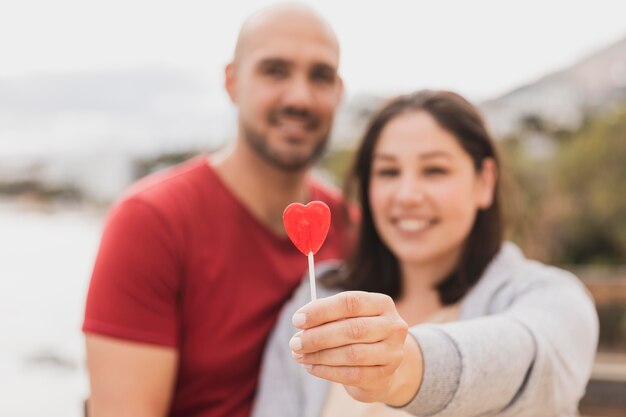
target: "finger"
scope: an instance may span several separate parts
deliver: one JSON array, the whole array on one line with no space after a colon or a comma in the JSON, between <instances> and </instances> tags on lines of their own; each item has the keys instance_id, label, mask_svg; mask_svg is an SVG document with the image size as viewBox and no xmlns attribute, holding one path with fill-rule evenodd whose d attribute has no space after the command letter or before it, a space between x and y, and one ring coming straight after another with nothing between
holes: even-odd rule
<instances>
[{"instance_id":1,"label":"finger","mask_svg":"<svg viewBox=\"0 0 626 417\"><path fill-rule=\"evenodd\" d=\"M312 365L308 364L304 366L307 372L318 377L345 385L354 386L366 389L376 387L380 385L382 380L388 377L393 371L391 366L359 366L355 367L347 366Z\"/></svg>"},{"instance_id":2,"label":"finger","mask_svg":"<svg viewBox=\"0 0 626 417\"><path fill-rule=\"evenodd\" d=\"M327 349L330 349L355 343L373 343L378 342L388 337L397 330L394 322L384 317L377 316L375 317L361 317L348 319L324 324L320 326L298 332L291 339L289 344L292 350L297 353L310 353Z\"/></svg>"},{"instance_id":3,"label":"finger","mask_svg":"<svg viewBox=\"0 0 626 417\"><path fill-rule=\"evenodd\" d=\"M342 319L363 316L374 316L381 315L390 310L390 308L394 308L393 300L388 296L383 294L358 291L346 291L333 296L317 300L306 305L299 309L293 316L293 325L302 329L306 329Z\"/></svg>"},{"instance_id":4,"label":"finger","mask_svg":"<svg viewBox=\"0 0 626 417\"><path fill-rule=\"evenodd\" d=\"M381 342L380 343L358 344L353 344L301 355L301 357L296 358L297 362L304 364L338 366L375 366L398 365L402 358L402 349L396 349L390 348L388 344Z\"/></svg>"}]
</instances>

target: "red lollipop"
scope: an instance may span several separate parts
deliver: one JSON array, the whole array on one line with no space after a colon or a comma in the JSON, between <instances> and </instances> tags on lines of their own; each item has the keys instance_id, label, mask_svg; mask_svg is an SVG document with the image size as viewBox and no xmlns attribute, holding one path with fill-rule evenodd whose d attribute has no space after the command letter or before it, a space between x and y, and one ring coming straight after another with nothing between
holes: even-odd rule
<instances>
[{"instance_id":1,"label":"red lollipop","mask_svg":"<svg viewBox=\"0 0 626 417\"><path fill-rule=\"evenodd\" d=\"M299 203L291 203L285 210L283 214L284 225L288 236L294 244L303 254L308 256L309 252L316 254L322 245L327 235L330 225L330 209L326 204L320 201L312 201L305 206Z\"/></svg>"},{"instance_id":2,"label":"red lollipop","mask_svg":"<svg viewBox=\"0 0 626 417\"><path fill-rule=\"evenodd\" d=\"M313 255L317 253L326 238L330 225L330 209L326 204L320 201L312 201L305 206L299 203L291 203L285 210L283 214L283 221L287 234L296 247L304 254L308 257L312 299L316 300L315 283L314 262Z\"/></svg>"}]
</instances>

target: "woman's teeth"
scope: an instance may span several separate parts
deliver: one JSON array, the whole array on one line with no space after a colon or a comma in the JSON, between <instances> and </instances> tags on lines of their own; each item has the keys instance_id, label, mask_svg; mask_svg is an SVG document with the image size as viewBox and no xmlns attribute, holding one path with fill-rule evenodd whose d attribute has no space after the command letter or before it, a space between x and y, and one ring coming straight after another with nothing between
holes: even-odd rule
<instances>
[{"instance_id":1,"label":"woman's teeth","mask_svg":"<svg viewBox=\"0 0 626 417\"><path fill-rule=\"evenodd\" d=\"M413 219L403 219L396 222L397 227L401 230L409 232L416 232L424 229L432 223L430 221Z\"/></svg>"}]
</instances>

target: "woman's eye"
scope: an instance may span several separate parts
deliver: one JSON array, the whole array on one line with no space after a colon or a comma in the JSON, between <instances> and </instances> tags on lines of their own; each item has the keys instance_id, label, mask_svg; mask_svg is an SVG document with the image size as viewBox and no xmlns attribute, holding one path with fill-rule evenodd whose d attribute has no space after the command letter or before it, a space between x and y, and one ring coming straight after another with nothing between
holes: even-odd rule
<instances>
[{"instance_id":1,"label":"woman's eye","mask_svg":"<svg viewBox=\"0 0 626 417\"><path fill-rule=\"evenodd\" d=\"M448 173L448 169L441 167L428 167L423 170L423 171L425 175L431 176L444 175Z\"/></svg>"},{"instance_id":2,"label":"woman's eye","mask_svg":"<svg viewBox=\"0 0 626 417\"><path fill-rule=\"evenodd\" d=\"M374 174L377 176L382 177L391 177L399 175L399 170L394 168L383 168L375 170Z\"/></svg>"}]
</instances>

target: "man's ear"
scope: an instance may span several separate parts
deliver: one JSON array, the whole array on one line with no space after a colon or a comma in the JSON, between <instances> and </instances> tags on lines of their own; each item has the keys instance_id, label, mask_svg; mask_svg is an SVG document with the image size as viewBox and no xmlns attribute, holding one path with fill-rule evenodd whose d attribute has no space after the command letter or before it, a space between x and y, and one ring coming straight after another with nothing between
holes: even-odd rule
<instances>
[{"instance_id":1,"label":"man's ear","mask_svg":"<svg viewBox=\"0 0 626 417\"><path fill-rule=\"evenodd\" d=\"M231 101L236 104L237 102L237 91L236 66L234 62L230 62L225 68L225 79L224 84L227 92Z\"/></svg>"},{"instance_id":2,"label":"man's ear","mask_svg":"<svg viewBox=\"0 0 626 417\"><path fill-rule=\"evenodd\" d=\"M480 189L478 197L478 206L482 209L488 209L493 203L496 184L498 175L496 163L493 158L485 158L482 163L481 171L479 175L480 179Z\"/></svg>"},{"instance_id":3,"label":"man's ear","mask_svg":"<svg viewBox=\"0 0 626 417\"><path fill-rule=\"evenodd\" d=\"M338 90L337 95L337 102L338 104L342 102L344 94L344 82L341 76L337 75L338 79L337 78L338 83L337 90Z\"/></svg>"}]
</instances>

